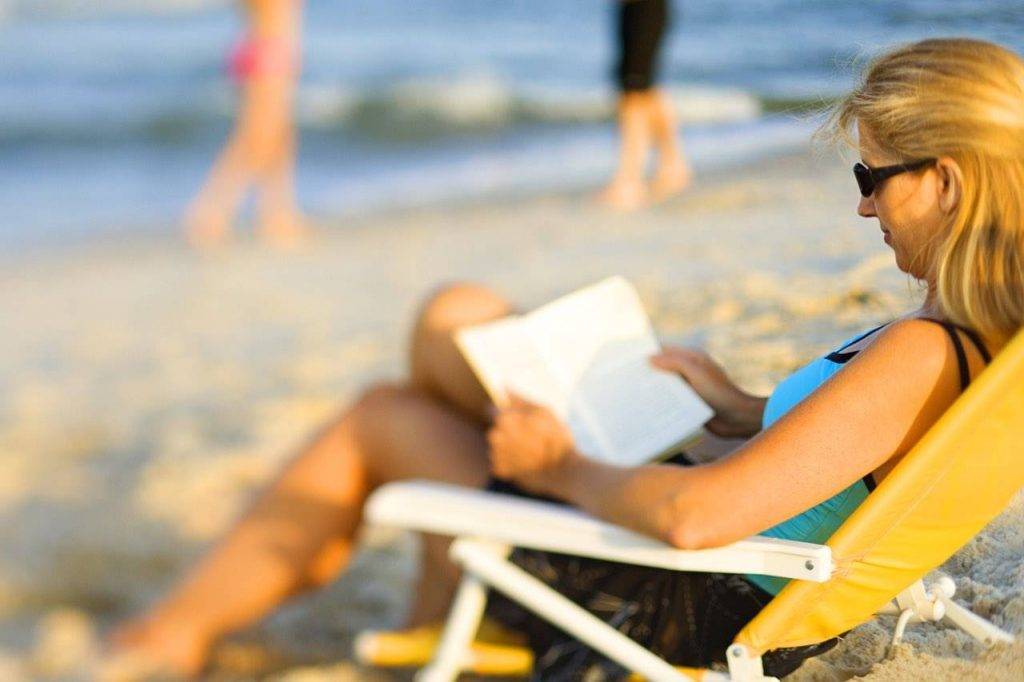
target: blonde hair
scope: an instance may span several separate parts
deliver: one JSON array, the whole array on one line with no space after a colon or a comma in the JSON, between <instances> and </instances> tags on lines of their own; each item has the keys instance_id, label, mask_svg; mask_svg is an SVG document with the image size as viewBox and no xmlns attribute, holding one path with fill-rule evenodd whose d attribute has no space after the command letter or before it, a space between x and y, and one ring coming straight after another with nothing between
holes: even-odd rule
<instances>
[{"instance_id":1,"label":"blonde hair","mask_svg":"<svg viewBox=\"0 0 1024 682\"><path fill-rule=\"evenodd\" d=\"M879 145L905 161L944 157L954 158L963 173L960 203L947 232L939 237L931 253L939 310L952 322L971 328L990 338L1006 340L1024 325L1024 60L1011 51L991 43L969 39L931 39L901 47L872 61L859 85L834 107L825 129L850 144L853 126L858 122L867 128Z\"/></svg>"}]
</instances>

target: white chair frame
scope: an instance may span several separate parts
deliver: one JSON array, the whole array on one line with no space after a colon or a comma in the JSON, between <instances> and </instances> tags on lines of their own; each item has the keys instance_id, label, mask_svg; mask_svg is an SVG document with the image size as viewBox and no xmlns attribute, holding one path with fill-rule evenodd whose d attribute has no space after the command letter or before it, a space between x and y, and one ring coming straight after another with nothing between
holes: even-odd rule
<instances>
[{"instance_id":1,"label":"white chair frame","mask_svg":"<svg viewBox=\"0 0 1024 682\"><path fill-rule=\"evenodd\" d=\"M719 548L692 551L679 549L560 505L431 482L416 481L387 484L374 493L367 504L366 515L370 523L456 537L450 556L465 571L433 660L415 678L422 682L450 682L466 667L469 648L484 612L488 586L495 589L634 672L654 681L675 682L691 678L507 560L513 546L673 570L766 575L825 583L833 572L831 552L828 546L756 536ZM928 590L919 580L901 593L881 612L899 615L893 642L900 640L907 623L947 618L985 644L1013 640L1013 636L952 601L955 584L946 577ZM726 653L730 673L704 672L701 680L747 682L775 679L765 677L760 656L752 656L743 645L733 644Z\"/></svg>"}]
</instances>

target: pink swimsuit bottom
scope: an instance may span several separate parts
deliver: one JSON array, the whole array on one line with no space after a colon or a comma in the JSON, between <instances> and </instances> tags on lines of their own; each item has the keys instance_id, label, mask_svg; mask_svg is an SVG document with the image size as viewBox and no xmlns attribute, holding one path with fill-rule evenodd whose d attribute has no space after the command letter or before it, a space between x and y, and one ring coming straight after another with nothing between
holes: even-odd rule
<instances>
[{"instance_id":1,"label":"pink swimsuit bottom","mask_svg":"<svg viewBox=\"0 0 1024 682\"><path fill-rule=\"evenodd\" d=\"M296 71L298 67L298 57L289 41L282 38L256 36L249 34L236 43L229 54L227 62L227 70L234 83L241 85L256 75L281 75Z\"/></svg>"}]
</instances>

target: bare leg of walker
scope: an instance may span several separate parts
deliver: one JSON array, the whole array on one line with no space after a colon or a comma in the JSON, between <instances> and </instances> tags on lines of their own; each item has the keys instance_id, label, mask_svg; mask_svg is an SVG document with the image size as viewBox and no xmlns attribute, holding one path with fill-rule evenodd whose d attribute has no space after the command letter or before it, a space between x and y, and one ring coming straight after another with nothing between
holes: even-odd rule
<instances>
[{"instance_id":1,"label":"bare leg of walker","mask_svg":"<svg viewBox=\"0 0 1024 682\"><path fill-rule=\"evenodd\" d=\"M250 152L246 133L242 130L235 130L215 163L203 188L187 209L184 221L185 236L191 245L200 249L212 248L222 245L230 234L232 221L252 176L248 159Z\"/></svg>"},{"instance_id":2,"label":"bare leg of walker","mask_svg":"<svg viewBox=\"0 0 1024 682\"><path fill-rule=\"evenodd\" d=\"M620 96L618 111L620 146L618 168L612 179L599 196L599 200L607 206L621 210L633 210L641 207L647 203L648 197L644 176L648 156L652 143L651 118L648 111L648 103L644 93L636 92L626 92Z\"/></svg>"},{"instance_id":3,"label":"bare leg of walker","mask_svg":"<svg viewBox=\"0 0 1024 682\"><path fill-rule=\"evenodd\" d=\"M273 110L276 100L273 84L265 79L254 79L244 86L237 123L226 145L214 164L204 185L187 210L185 220L186 236L191 244L199 248L217 247L229 236L232 222L246 191L267 161L268 149L272 147L278 134L276 114Z\"/></svg>"},{"instance_id":4,"label":"bare leg of walker","mask_svg":"<svg viewBox=\"0 0 1024 682\"><path fill-rule=\"evenodd\" d=\"M289 107L290 98L279 103L281 120L275 128L279 131L276 139L269 141L273 146L269 152L267 162L259 179L258 191L259 197L259 231L262 239L273 246L285 248L293 247L302 242L306 236L306 228L295 198L295 133L293 129Z\"/></svg>"},{"instance_id":5,"label":"bare leg of walker","mask_svg":"<svg viewBox=\"0 0 1024 682\"><path fill-rule=\"evenodd\" d=\"M225 240L245 192L253 182L259 182L261 230L266 237L275 241L293 243L300 235L301 223L293 196L294 133L291 109L298 73L295 49L299 39L301 3L283 1L245 3L248 38L243 72L238 75L242 88L235 128L201 190L188 209L185 219L186 237L197 247L215 247Z\"/></svg>"},{"instance_id":6,"label":"bare leg of walker","mask_svg":"<svg viewBox=\"0 0 1024 682\"><path fill-rule=\"evenodd\" d=\"M222 541L215 546L172 592L145 616L120 628L113 636L115 648L147 657L168 671L189 676L203 669L211 647L220 637L260 619L292 595L330 581L349 561L365 498L376 486L395 480L422 478L480 487L488 477L484 423L425 391L426 386L469 403L481 389L470 385L473 395L461 395L469 367L452 372L455 382L437 384L427 348L435 347L442 363L455 361L444 345L450 343L451 320L493 319L496 310L507 310L507 304L482 288L455 287L435 296L422 312L413 341L413 356L420 358L413 386L382 385L369 389L358 402L312 440L258 499ZM438 619L446 610L457 576L450 564L437 558L442 549L427 542L424 584L435 587L422 593L412 609L412 620ZM468 306L459 312L448 309L457 304Z\"/></svg>"},{"instance_id":7,"label":"bare leg of walker","mask_svg":"<svg viewBox=\"0 0 1024 682\"><path fill-rule=\"evenodd\" d=\"M662 200L682 191L690 184L692 172L683 154L672 104L666 94L658 90L652 90L647 93L649 100L649 112L655 147L658 155L657 164L651 188L652 198L656 200Z\"/></svg>"}]
</instances>

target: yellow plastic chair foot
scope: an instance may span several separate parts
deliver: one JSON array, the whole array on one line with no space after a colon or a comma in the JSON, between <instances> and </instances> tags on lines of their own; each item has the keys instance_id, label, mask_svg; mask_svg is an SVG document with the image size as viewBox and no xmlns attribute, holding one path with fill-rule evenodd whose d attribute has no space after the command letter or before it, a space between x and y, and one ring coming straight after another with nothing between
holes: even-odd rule
<instances>
[{"instance_id":1,"label":"yellow plastic chair foot","mask_svg":"<svg viewBox=\"0 0 1024 682\"><path fill-rule=\"evenodd\" d=\"M357 661L364 665L376 667L421 667L429 663L440 641L443 628L439 623L406 630L382 631L366 631L359 634L354 641L354 654ZM525 645L525 639L520 635L491 621L485 620L471 646L465 671L480 675L505 676L528 676L532 668L532 653Z\"/></svg>"}]
</instances>

